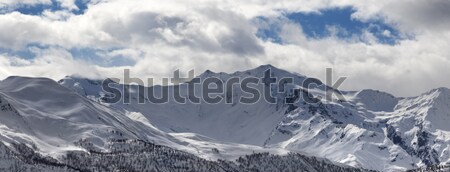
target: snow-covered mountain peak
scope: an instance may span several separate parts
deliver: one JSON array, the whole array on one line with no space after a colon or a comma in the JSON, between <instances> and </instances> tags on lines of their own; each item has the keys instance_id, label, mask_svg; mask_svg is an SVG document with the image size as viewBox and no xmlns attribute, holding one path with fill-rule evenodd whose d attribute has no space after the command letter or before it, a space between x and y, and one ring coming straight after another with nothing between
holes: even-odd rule
<instances>
[{"instance_id":1,"label":"snow-covered mountain peak","mask_svg":"<svg viewBox=\"0 0 450 172\"><path fill-rule=\"evenodd\" d=\"M198 78L216 77L218 78L227 79L230 77L238 77L242 78L247 77L255 77L260 78L264 77L267 71L270 70L271 73L270 73L272 77L282 78L284 77L301 78L305 78L305 76L295 73L289 72L285 70L281 69L278 68L268 64L269 65L262 65L252 69L242 71L238 71L233 73L215 72L211 71L212 70L207 70L199 75Z\"/></svg>"},{"instance_id":2,"label":"snow-covered mountain peak","mask_svg":"<svg viewBox=\"0 0 450 172\"><path fill-rule=\"evenodd\" d=\"M445 92L446 94L450 94L450 89L446 87L440 87L435 89L433 89L441 92Z\"/></svg>"},{"instance_id":3,"label":"snow-covered mountain peak","mask_svg":"<svg viewBox=\"0 0 450 172\"><path fill-rule=\"evenodd\" d=\"M375 111L379 111L392 112L397 104L398 102L398 98L397 98L392 95L388 93L376 90L369 89L365 89L356 93L354 98L353 101L360 103L364 106L369 110Z\"/></svg>"},{"instance_id":4,"label":"snow-covered mountain peak","mask_svg":"<svg viewBox=\"0 0 450 172\"><path fill-rule=\"evenodd\" d=\"M92 95L97 95L104 91L101 88L102 81L100 80L94 80L76 76L66 76L66 77L58 81L59 84L76 92L81 95L85 96Z\"/></svg>"},{"instance_id":5,"label":"snow-covered mountain peak","mask_svg":"<svg viewBox=\"0 0 450 172\"><path fill-rule=\"evenodd\" d=\"M305 76L295 73L290 72L276 67L269 64L265 65L262 65L255 68L243 71L239 71L232 74L235 76L244 76L263 77L264 75L269 69L272 77L276 77L279 79L284 77L299 78L305 78Z\"/></svg>"},{"instance_id":6,"label":"snow-covered mountain peak","mask_svg":"<svg viewBox=\"0 0 450 172\"><path fill-rule=\"evenodd\" d=\"M215 77L219 77L221 75L229 75L229 74L221 72L222 73L217 73L212 71L208 69L209 70L206 70L195 78L205 79L203 78Z\"/></svg>"},{"instance_id":7,"label":"snow-covered mountain peak","mask_svg":"<svg viewBox=\"0 0 450 172\"><path fill-rule=\"evenodd\" d=\"M64 84L64 82L70 83L73 82L83 83L87 83L91 85L101 85L103 81L102 79L91 79L80 76L77 76L73 75L71 76L67 76L62 79L61 79L57 82L60 84Z\"/></svg>"},{"instance_id":8,"label":"snow-covered mountain peak","mask_svg":"<svg viewBox=\"0 0 450 172\"><path fill-rule=\"evenodd\" d=\"M253 69L247 70L249 71L253 71L251 70L258 72L263 72L270 69L271 70L276 73L280 71L285 71L274 66L269 64L264 64L266 65L262 65L257 67Z\"/></svg>"},{"instance_id":9,"label":"snow-covered mountain peak","mask_svg":"<svg viewBox=\"0 0 450 172\"><path fill-rule=\"evenodd\" d=\"M431 91L429 92L434 92L434 93L439 95L435 98L440 99L442 99L446 101L448 101L448 100L450 97L450 89L445 87L442 87L434 89Z\"/></svg>"},{"instance_id":10,"label":"snow-covered mountain peak","mask_svg":"<svg viewBox=\"0 0 450 172\"><path fill-rule=\"evenodd\" d=\"M32 86L38 84L51 85L55 83L55 81L51 79L47 78L36 78L26 77L14 76L10 76L3 80L2 83L1 87L5 88L8 86L15 87L12 85L16 84L16 86ZM58 85L57 83L56 85ZM16 88L17 90L17 87Z\"/></svg>"},{"instance_id":11,"label":"snow-covered mountain peak","mask_svg":"<svg viewBox=\"0 0 450 172\"><path fill-rule=\"evenodd\" d=\"M48 92L58 94L72 95L76 96L66 88L62 86L53 80L46 78L38 78L22 77L12 76L14 77L9 77L3 81L0 85L0 91L4 93L8 93L18 98L28 99L29 101L34 100L45 98L52 99L56 99L60 97L51 97L55 95L49 94L43 94Z\"/></svg>"},{"instance_id":12,"label":"snow-covered mountain peak","mask_svg":"<svg viewBox=\"0 0 450 172\"><path fill-rule=\"evenodd\" d=\"M407 107L412 106L416 109L419 108L429 108L433 106L437 106L442 107L441 103L442 104L448 104L450 100L450 89L443 87L439 88L433 89L420 95L416 97L404 98L402 99L400 105L399 103L399 108L403 108Z\"/></svg>"}]
</instances>

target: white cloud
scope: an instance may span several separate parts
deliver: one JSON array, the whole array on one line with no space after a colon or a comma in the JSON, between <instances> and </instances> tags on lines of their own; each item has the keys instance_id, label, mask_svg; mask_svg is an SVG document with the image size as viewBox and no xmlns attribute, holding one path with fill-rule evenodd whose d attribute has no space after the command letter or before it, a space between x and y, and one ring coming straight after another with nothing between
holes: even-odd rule
<instances>
[{"instance_id":1,"label":"white cloud","mask_svg":"<svg viewBox=\"0 0 450 172\"><path fill-rule=\"evenodd\" d=\"M55 0L60 3L61 7L69 10L79 10L79 9L75 4L75 0Z\"/></svg>"},{"instance_id":2,"label":"white cloud","mask_svg":"<svg viewBox=\"0 0 450 172\"><path fill-rule=\"evenodd\" d=\"M349 76L344 89L353 89L372 88L385 90L400 95L414 95L432 88L443 86L450 87L450 81L446 75L450 62L450 26L448 10L443 10L450 4L445 0L419 1L403 0L397 1L379 0L359 1L355 0L335 1L246 1L215 1L211 0L157 1L120 0L98 1L92 2L83 15L74 15L68 11L77 9L73 0L68 0L61 3L65 10L59 11L45 11L42 16L29 16L15 12L0 15L0 47L15 50L25 49L30 43L48 46L35 50L36 59L22 59L10 54L0 54L0 78L10 75L43 76L58 79L66 75L77 74L92 77L121 77L123 68L132 68L132 75L145 78L152 76L170 76L172 71L176 69L188 70L194 68L199 72L208 69L227 72L246 69L269 63L281 68L323 79L325 67L333 67L338 74ZM393 46L378 44L376 38L368 32L363 37L368 44L357 41L345 41L332 37L319 40L307 39L299 26L282 19L281 13L292 11L317 11L321 8L353 6L357 12L351 17L358 20L383 19L399 28L402 33L415 34L414 40L404 40ZM101 67L73 57L68 50L72 48L88 48L102 50L107 53L96 54L106 59L122 56L136 62L134 66L112 67ZM274 19L281 18L276 24L280 26L281 31L280 36L287 43L282 45L260 40L255 35L258 26L254 21L254 17L262 15ZM1 0L0 4L8 6L14 5L13 1ZM49 3L46 1L30 1L26 3ZM339 28L329 28L339 33Z\"/></svg>"},{"instance_id":3,"label":"white cloud","mask_svg":"<svg viewBox=\"0 0 450 172\"><path fill-rule=\"evenodd\" d=\"M0 64L1 66L0 77L5 78L8 76L14 75L25 76L42 77L42 76L54 78L54 79L63 77L70 73L70 74L81 75L93 78L98 78L100 75L97 70L95 66L89 65L81 61L75 60L72 57L70 53L63 49L57 48L51 48L44 50L35 49L36 58L28 60L21 59L16 57L12 57L5 55L0 55Z\"/></svg>"}]
</instances>

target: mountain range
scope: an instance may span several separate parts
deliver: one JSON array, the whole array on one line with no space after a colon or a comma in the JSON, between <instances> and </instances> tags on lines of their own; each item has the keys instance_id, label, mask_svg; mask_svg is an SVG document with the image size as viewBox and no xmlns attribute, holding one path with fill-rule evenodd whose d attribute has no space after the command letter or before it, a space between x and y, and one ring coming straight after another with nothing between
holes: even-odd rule
<instances>
[{"instance_id":1,"label":"mountain range","mask_svg":"<svg viewBox=\"0 0 450 172\"><path fill-rule=\"evenodd\" d=\"M209 103L175 103L171 98L168 103L158 104L138 101L147 94L138 91L142 86L130 85L130 103L118 102L110 102L110 93L101 88L105 82L76 76L68 76L58 81L45 78L34 78L11 76L0 82L0 170L39 171L214 171L295 171L366 171L370 170L385 171L403 171L423 167L450 164L450 90L446 88L438 88L414 97L397 97L385 92L369 89L357 91L338 91L346 100L326 101L322 100L313 104L294 96L297 101L271 103L261 100L251 104L240 103L236 100L231 103L221 102L213 104ZM201 80L209 78L217 78L223 81L233 78L263 77L264 72L270 70L271 76L278 78L293 78L293 82L282 86L288 88L294 88L315 96L325 96L328 86L320 87L304 88L301 82L312 78L280 69L270 65L264 65L254 69L229 73L216 73L208 70L197 77ZM275 86L271 92L277 100L292 98L292 90L286 88L284 92L277 92L279 84ZM226 98L229 93L236 99L247 94L238 88L233 91L217 95ZM178 85L152 87L158 92L165 89L174 90ZM266 83L257 83L254 88L262 92ZM114 88L123 88L127 86L116 82ZM180 95L188 97L186 91L181 91ZM198 94L201 88L195 88Z\"/></svg>"}]
</instances>

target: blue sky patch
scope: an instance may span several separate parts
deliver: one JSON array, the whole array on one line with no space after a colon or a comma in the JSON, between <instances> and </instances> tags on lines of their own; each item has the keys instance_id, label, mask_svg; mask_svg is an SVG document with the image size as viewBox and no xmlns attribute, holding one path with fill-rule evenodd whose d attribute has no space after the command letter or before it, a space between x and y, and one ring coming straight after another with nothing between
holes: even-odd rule
<instances>
[{"instance_id":1,"label":"blue sky patch","mask_svg":"<svg viewBox=\"0 0 450 172\"><path fill-rule=\"evenodd\" d=\"M18 5L14 7L10 7L7 9L1 9L0 11L3 13L8 13L14 11L20 12L20 13L28 15L41 15L45 10L56 11L62 10L64 9L61 5L61 3L56 1L57 0L51 0L51 3L47 3L45 4L43 3L31 5L19 3ZM83 14L88 7L89 6L87 6L90 0L75 0L75 5L80 9L76 10L72 10L71 12L77 15Z\"/></svg>"},{"instance_id":2,"label":"blue sky patch","mask_svg":"<svg viewBox=\"0 0 450 172\"><path fill-rule=\"evenodd\" d=\"M69 51L75 59L80 59L87 62L91 64L95 64L103 67L122 66L130 66L135 64L136 62L133 60L129 58L120 55L118 56L110 57L106 57L102 54L105 54L111 51L115 50L116 49L104 50L88 48L73 48L69 50Z\"/></svg>"},{"instance_id":3,"label":"blue sky patch","mask_svg":"<svg viewBox=\"0 0 450 172\"><path fill-rule=\"evenodd\" d=\"M258 17L255 19L260 26L258 30L257 31L256 36L261 39L265 41L269 41L274 42L281 44L283 43L283 41L281 37L279 35L280 30L281 32L280 24L276 22L271 21L269 18L263 17Z\"/></svg>"},{"instance_id":4,"label":"blue sky patch","mask_svg":"<svg viewBox=\"0 0 450 172\"><path fill-rule=\"evenodd\" d=\"M30 49L34 48L45 49L49 48L49 46L37 44L38 43L29 43L25 48L18 50L14 50L0 47L0 54L6 54L12 56L18 57L24 59L32 59L36 57L36 54Z\"/></svg>"},{"instance_id":5,"label":"blue sky patch","mask_svg":"<svg viewBox=\"0 0 450 172\"><path fill-rule=\"evenodd\" d=\"M73 58L79 60L84 61L90 64L95 64L99 66L105 67L120 66L128 66L135 65L135 61L127 57L120 55L113 56L111 57L107 57L107 53L118 49L103 50L99 49L87 48L72 48L67 51L71 54ZM37 57L37 54L31 49L39 49L43 50L51 48L50 46L46 45L33 44L29 44L24 48L20 50L14 50L0 47L0 54L6 54L9 56L17 57L22 59L29 60L33 59Z\"/></svg>"},{"instance_id":6,"label":"blue sky patch","mask_svg":"<svg viewBox=\"0 0 450 172\"><path fill-rule=\"evenodd\" d=\"M403 38L401 36L397 29L381 20L373 20L366 22L361 21L356 19L352 19L351 15L356 11L350 7L344 8L333 8L320 10L319 12L313 12L307 13L303 12L289 13L285 13L281 18L286 19L290 22L297 24L301 27L307 38L312 39L320 39L334 36L340 39L347 40L358 40L363 42L365 41L362 36L365 32L370 33L376 38L378 43L393 45ZM259 38L282 44L283 40L279 37L280 27L275 25L278 23L270 23L268 18L258 17L257 20L266 24L258 30L256 34Z\"/></svg>"},{"instance_id":7,"label":"blue sky patch","mask_svg":"<svg viewBox=\"0 0 450 172\"><path fill-rule=\"evenodd\" d=\"M35 57L35 54L27 49L22 50L14 51L10 49L0 47L0 54L6 54L10 56L14 56L19 57L25 59L31 59Z\"/></svg>"}]
</instances>

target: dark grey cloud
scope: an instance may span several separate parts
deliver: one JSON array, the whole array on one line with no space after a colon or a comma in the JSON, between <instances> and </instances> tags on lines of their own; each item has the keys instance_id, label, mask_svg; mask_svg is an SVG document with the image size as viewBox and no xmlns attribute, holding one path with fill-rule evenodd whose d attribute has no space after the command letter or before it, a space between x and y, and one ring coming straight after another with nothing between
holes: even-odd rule
<instances>
[{"instance_id":1,"label":"dark grey cloud","mask_svg":"<svg viewBox=\"0 0 450 172\"><path fill-rule=\"evenodd\" d=\"M410 31L410 32L427 30L432 31L444 31L450 29L450 0L425 0L427 1L419 0L411 0L409 1L393 1L385 5L385 6L380 13L389 20L393 23L398 25L405 31Z\"/></svg>"}]
</instances>

